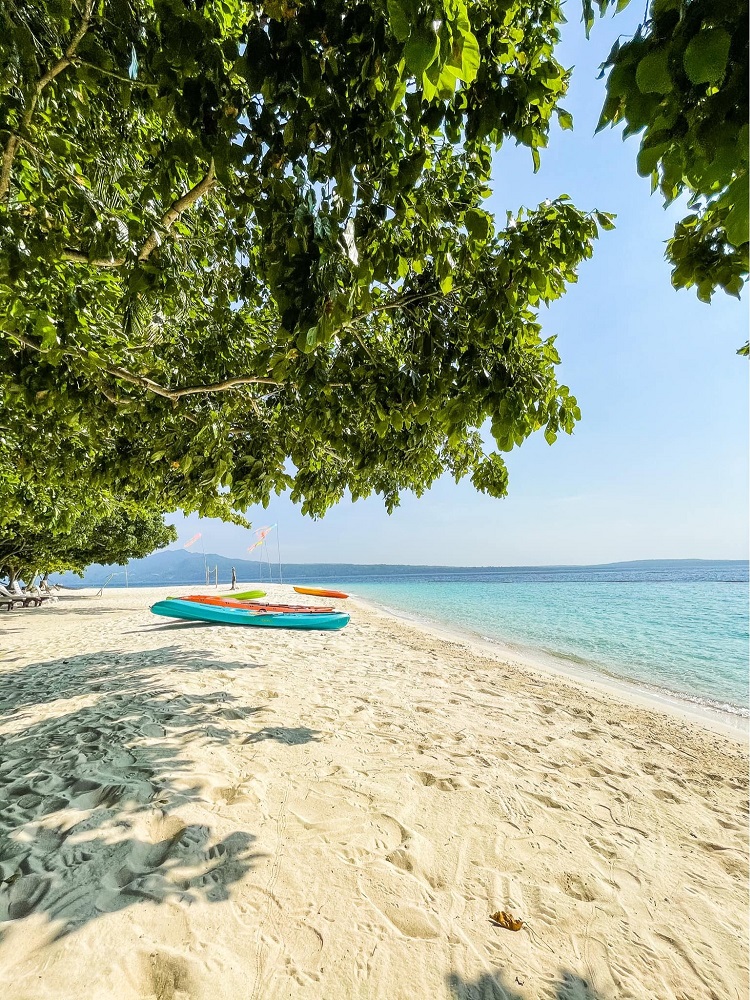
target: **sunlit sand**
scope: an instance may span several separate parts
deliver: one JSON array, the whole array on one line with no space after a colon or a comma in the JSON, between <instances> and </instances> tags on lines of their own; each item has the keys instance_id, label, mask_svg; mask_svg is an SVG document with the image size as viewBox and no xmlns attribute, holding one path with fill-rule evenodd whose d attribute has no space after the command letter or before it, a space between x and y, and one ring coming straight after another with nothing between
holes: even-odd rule
<instances>
[{"instance_id":1,"label":"sunlit sand","mask_svg":"<svg viewBox=\"0 0 750 1000\"><path fill-rule=\"evenodd\" d=\"M579 1000L731 998L747 996L747 756L743 742L627 701L622 696L504 661L467 641L438 637L349 600L352 623L340 633L296 633L172 623L149 614L148 604L176 590L118 590L0 616L0 985L5 998L189 1000L487 998ZM314 603L284 587L267 587L270 599ZM524 922L516 933L489 920L499 910Z\"/></svg>"}]
</instances>

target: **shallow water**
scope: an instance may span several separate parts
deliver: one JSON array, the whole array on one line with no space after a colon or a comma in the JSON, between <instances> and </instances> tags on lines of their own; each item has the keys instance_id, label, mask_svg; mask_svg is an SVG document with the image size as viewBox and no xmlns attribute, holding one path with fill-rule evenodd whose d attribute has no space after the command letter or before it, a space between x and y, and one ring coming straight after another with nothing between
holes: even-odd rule
<instances>
[{"instance_id":1,"label":"shallow water","mask_svg":"<svg viewBox=\"0 0 750 1000\"><path fill-rule=\"evenodd\" d=\"M414 574L414 578L356 582L351 591L378 604L454 628L463 629L528 653L539 652L559 660L567 660L605 674L737 714L748 715L748 582L747 563L704 563L675 568L666 566L630 567L561 568L461 571L457 580L452 572Z\"/></svg>"}]
</instances>

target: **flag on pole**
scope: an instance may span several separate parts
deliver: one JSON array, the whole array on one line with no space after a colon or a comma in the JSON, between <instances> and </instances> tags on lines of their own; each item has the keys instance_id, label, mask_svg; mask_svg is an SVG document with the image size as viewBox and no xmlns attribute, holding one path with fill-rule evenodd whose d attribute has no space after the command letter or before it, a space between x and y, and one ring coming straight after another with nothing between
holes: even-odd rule
<instances>
[{"instance_id":1,"label":"flag on pole","mask_svg":"<svg viewBox=\"0 0 750 1000\"><path fill-rule=\"evenodd\" d=\"M277 524L260 528L255 531L255 541L247 549L248 553L252 552L256 547L262 545L268 535Z\"/></svg>"},{"instance_id":2,"label":"flag on pole","mask_svg":"<svg viewBox=\"0 0 750 1000\"><path fill-rule=\"evenodd\" d=\"M200 532L195 535L187 542L183 546L184 550L189 548L202 537Z\"/></svg>"}]
</instances>

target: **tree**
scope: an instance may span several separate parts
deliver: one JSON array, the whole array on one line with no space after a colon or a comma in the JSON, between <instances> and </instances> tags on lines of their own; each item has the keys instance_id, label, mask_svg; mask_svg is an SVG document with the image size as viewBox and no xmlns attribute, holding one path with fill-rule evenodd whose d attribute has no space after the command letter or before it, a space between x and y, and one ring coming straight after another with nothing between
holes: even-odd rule
<instances>
[{"instance_id":1,"label":"tree","mask_svg":"<svg viewBox=\"0 0 750 1000\"><path fill-rule=\"evenodd\" d=\"M509 138L528 147L536 168L554 113L567 128L571 117L559 106L569 75L553 57L562 18L558 0L447 0L429 7L416 0L274 0L250 5L242 0L40 0L18 5L7 3L0 53L2 167L0 171L0 415L5 463L26 481L63 489L73 474L92 486L162 510L181 508L224 517L288 488L306 512L319 516L348 490L355 499L377 491L391 510L405 488L421 493L445 470L498 497L507 491L507 475L501 455L541 428L550 443L581 416L575 399L557 380L555 338L543 338L536 309L562 295L609 215L578 211L565 196L513 214L501 228L485 209L493 150ZM478 429L489 420L498 451L486 452Z\"/></svg>"},{"instance_id":2,"label":"tree","mask_svg":"<svg viewBox=\"0 0 750 1000\"><path fill-rule=\"evenodd\" d=\"M79 574L92 563L124 564L133 558L139 558L177 539L174 526L165 524L161 514L144 510L129 502L122 503L107 495L85 495L73 486L64 499L44 490L32 490L17 480L15 495L11 497L7 478L5 488L0 490L4 513L0 521L0 576L8 576L11 582L20 577L29 583L37 574L70 570Z\"/></svg>"},{"instance_id":3,"label":"tree","mask_svg":"<svg viewBox=\"0 0 750 1000\"><path fill-rule=\"evenodd\" d=\"M623 137L641 135L637 165L639 174L651 178L652 191L659 188L667 205L687 193L691 212L678 223L665 251L673 266L672 281L676 288L696 287L698 298L708 303L717 287L738 297L748 273L748 0L652 0L645 23L624 44L617 41L602 67L602 75L608 71L606 99L598 128L625 122ZM593 1L583 0L587 31L593 22ZM602 15L613 0L596 0ZM618 11L628 4L619 0Z\"/></svg>"}]
</instances>

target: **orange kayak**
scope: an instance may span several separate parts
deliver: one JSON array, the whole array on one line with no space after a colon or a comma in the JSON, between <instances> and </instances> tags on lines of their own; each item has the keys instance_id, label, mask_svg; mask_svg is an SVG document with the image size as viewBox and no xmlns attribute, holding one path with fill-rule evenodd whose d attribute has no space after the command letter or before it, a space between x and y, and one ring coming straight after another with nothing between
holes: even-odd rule
<instances>
[{"instance_id":1,"label":"orange kayak","mask_svg":"<svg viewBox=\"0 0 750 1000\"><path fill-rule=\"evenodd\" d=\"M206 595L192 595L179 598L182 600L218 606L241 608L272 613L331 613L334 609L330 607L316 607L304 605L278 604L264 603L257 601L244 601L226 597Z\"/></svg>"},{"instance_id":2,"label":"orange kayak","mask_svg":"<svg viewBox=\"0 0 750 1000\"><path fill-rule=\"evenodd\" d=\"M308 595L333 598L342 599L346 599L349 595L345 593L333 590L318 588L305 587L295 586L293 589L298 593Z\"/></svg>"}]
</instances>

